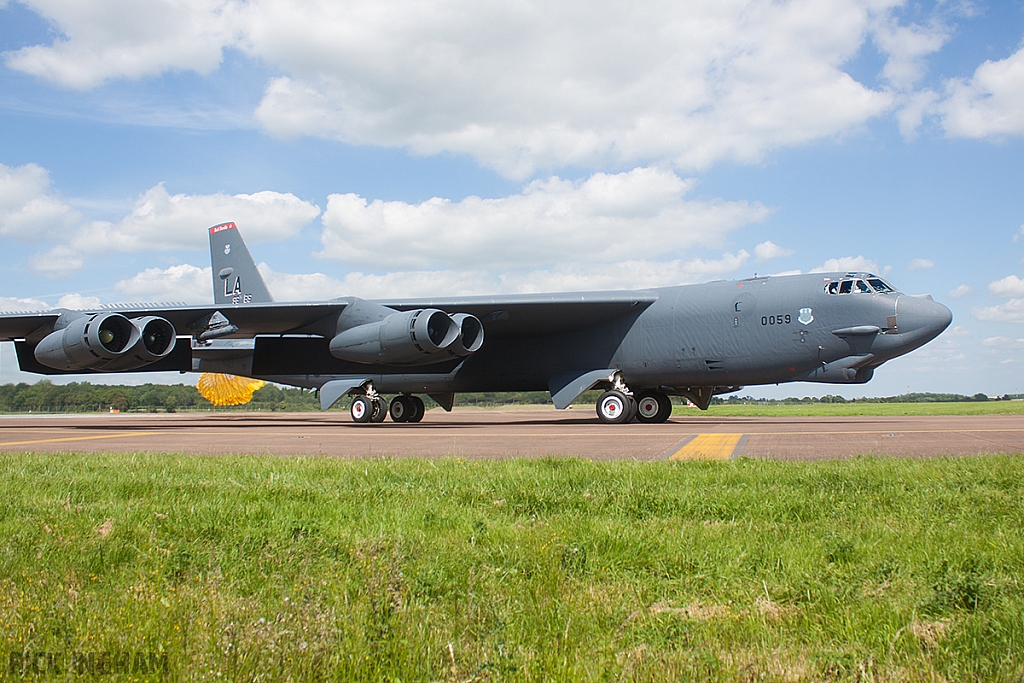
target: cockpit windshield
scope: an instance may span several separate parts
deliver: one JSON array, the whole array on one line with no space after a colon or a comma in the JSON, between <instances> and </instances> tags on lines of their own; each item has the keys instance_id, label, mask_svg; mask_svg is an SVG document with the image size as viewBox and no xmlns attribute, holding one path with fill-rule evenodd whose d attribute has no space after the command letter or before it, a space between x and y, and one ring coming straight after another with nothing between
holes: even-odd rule
<instances>
[{"instance_id":1,"label":"cockpit windshield","mask_svg":"<svg viewBox=\"0 0 1024 683\"><path fill-rule=\"evenodd\" d=\"M899 293L894 288L881 278L872 274L855 274L851 273L838 280L829 280L825 285L825 292L829 294L858 294L862 293L873 294L880 294Z\"/></svg>"}]
</instances>

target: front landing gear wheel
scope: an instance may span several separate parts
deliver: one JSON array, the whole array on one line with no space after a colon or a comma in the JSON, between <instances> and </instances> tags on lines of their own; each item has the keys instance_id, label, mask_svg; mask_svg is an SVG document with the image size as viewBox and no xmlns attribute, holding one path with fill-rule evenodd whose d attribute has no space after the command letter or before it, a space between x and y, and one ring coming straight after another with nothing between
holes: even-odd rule
<instances>
[{"instance_id":1,"label":"front landing gear wheel","mask_svg":"<svg viewBox=\"0 0 1024 683\"><path fill-rule=\"evenodd\" d=\"M612 389L601 394L596 405L597 413L602 422L613 424L625 423L631 417L632 409L630 404L631 398L622 392L617 390Z\"/></svg>"},{"instance_id":2,"label":"front landing gear wheel","mask_svg":"<svg viewBox=\"0 0 1024 683\"><path fill-rule=\"evenodd\" d=\"M672 409L671 399L660 391L648 390L640 393L637 398L637 419L643 423L661 423L667 421L671 415Z\"/></svg>"},{"instance_id":3,"label":"front landing gear wheel","mask_svg":"<svg viewBox=\"0 0 1024 683\"><path fill-rule=\"evenodd\" d=\"M360 395L353 398L350 411L353 422L360 423L367 423L371 421L375 409L373 401L368 397L364 395Z\"/></svg>"}]
</instances>

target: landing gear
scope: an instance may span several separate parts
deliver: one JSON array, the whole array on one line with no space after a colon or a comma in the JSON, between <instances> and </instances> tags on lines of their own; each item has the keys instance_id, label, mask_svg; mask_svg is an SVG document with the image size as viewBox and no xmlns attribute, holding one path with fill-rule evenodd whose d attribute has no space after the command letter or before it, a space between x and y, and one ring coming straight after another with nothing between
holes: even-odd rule
<instances>
[{"instance_id":1,"label":"landing gear","mask_svg":"<svg viewBox=\"0 0 1024 683\"><path fill-rule=\"evenodd\" d=\"M408 421L413 409L408 396L401 395L394 398L390 405L390 414L393 422L400 423Z\"/></svg>"},{"instance_id":2,"label":"landing gear","mask_svg":"<svg viewBox=\"0 0 1024 683\"><path fill-rule=\"evenodd\" d=\"M409 422L416 423L420 422L423 418L425 414L425 406L423 400L416 396L410 396L409 399L413 405L414 410L410 415L408 419Z\"/></svg>"},{"instance_id":3,"label":"landing gear","mask_svg":"<svg viewBox=\"0 0 1024 683\"><path fill-rule=\"evenodd\" d=\"M377 396L372 399L373 405L373 413L371 417L371 422L376 423L380 423L384 421L388 413L388 405L384 398L380 396Z\"/></svg>"},{"instance_id":4,"label":"landing gear","mask_svg":"<svg viewBox=\"0 0 1024 683\"><path fill-rule=\"evenodd\" d=\"M623 392L616 389L612 389L601 393L597 403L597 413L602 422L613 424L619 424L627 422L635 411L636 405L632 398Z\"/></svg>"},{"instance_id":5,"label":"landing gear","mask_svg":"<svg viewBox=\"0 0 1024 683\"><path fill-rule=\"evenodd\" d=\"M405 395L400 395L393 399L390 406L390 413L392 421L397 423L408 422L416 423L421 421L425 413L425 407L423 401L419 398L415 396Z\"/></svg>"},{"instance_id":6,"label":"landing gear","mask_svg":"<svg viewBox=\"0 0 1024 683\"><path fill-rule=\"evenodd\" d=\"M354 396L350 409L352 420L357 423L366 423L371 422L375 408L374 402L370 397L363 395Z\"/></svg>"},{"instance_id":7,"label":"landing gear","mask_svg":"<svg viewBox=\"0 0 1024 683\"><path fill-rule=\"evenodd\" d=\"M671 399L662 392L654 390L646 390L639 393L637 397L637 420L643 423L661 423L667 421L671 415L672 409Z\"/></svg>"}]
</instances>

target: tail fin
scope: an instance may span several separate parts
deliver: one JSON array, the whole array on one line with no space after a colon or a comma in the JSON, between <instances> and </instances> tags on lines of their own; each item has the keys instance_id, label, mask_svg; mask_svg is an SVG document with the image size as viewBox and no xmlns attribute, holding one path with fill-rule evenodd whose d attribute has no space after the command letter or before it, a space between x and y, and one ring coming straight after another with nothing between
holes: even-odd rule
<instances>
[{"instance_id":1,"label":"tail fin","mask_svg":"<svg viewBox=\"0 0 1024 683\"><path fill-rule=\"evenodd\" d=\"M214 296L215 304L263 303L274 302L234 222L229 222L209 228Z\"/></svg>"}]
</instances>

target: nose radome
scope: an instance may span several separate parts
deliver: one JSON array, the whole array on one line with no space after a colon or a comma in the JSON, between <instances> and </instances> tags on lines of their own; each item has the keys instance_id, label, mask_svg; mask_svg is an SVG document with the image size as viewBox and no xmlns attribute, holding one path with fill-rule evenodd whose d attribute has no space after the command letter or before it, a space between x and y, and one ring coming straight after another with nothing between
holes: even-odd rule
<instances>
[{"instance_id":1,"label":"nose radome","mask_svg":"<svg viewBox=\"0 0 1024 683\"><path fill-rule=\"evenodd\" d=\"M915 332L929 340L939 335L952 322L952 313L947 307L934 301L929 297L922 297L903 295L898 298L896 308L898 329L901 334Z\"/></svg>"}]
</instances>

